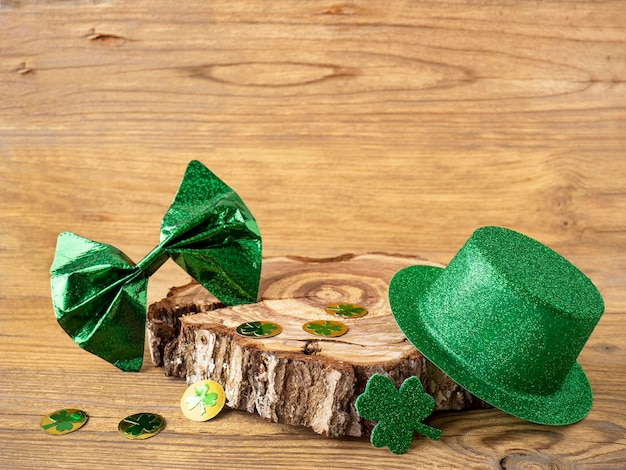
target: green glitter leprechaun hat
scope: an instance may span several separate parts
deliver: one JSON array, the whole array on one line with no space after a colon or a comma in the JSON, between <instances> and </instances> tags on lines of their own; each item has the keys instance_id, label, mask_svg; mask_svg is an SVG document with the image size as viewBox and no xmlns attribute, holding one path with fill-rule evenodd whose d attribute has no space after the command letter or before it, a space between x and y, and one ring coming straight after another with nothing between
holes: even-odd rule
<instances>
[{"instance_id":1,"label":"green glitter leprechaun hat","mask_svg":"<svg viewBox=\"0 0 626 470\"><path fill-rule=\"evenodd\" d=\"M460 385L476 396L507 413L535 423L554 425L570 424L583 419L592 407L592 393L588 380L576 359L602 314L604 306L600 293L588 278L567 260L546 246L522 234L501 227L482 227L475 231L445 269L428 266L410 266L396 273L389 286L389 300L395 320L405 335L420 352Z\"/></svg>"}]
</instances>

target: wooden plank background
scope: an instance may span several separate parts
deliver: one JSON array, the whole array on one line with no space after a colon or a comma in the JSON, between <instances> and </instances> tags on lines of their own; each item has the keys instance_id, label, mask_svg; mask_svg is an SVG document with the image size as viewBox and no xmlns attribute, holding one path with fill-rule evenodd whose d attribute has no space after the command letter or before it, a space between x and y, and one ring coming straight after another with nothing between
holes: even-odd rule
<instances>
[{"instance_id":1,"label":"wooden plank background","mask_svg":"<svg viewBox=\"0 0 626 470\"><path fill-rule=\"evenodd\" d=\"M376 1L244 0L240 1L0 0L0 467L5 468L425 468L624 468L626 460L626 349L626 4L622 1ZM439 443L416 437L408 453L398 457L361 439L326 439L304 429L267 423L246 413L227 411L208 423L188 422L177 407L185 383L165 377L147 361L140 374L124 374L75 346L54 321L49 295L49 272L58 232L68 230L114 245L138 261L158 242L158 227L190 159L199 159L239 192L259 221L266 255L327 256L378 251L418 255L446 263L476 227L489 224L506 226L539 239L572 260L597 284L606 301L606 312L579 358L594 388L594 407L586 420L566 428L532 425L495 410L440 414L430 421L445 432ZM116 433L119 419L143 410L158 412L167 418L167 430L146 442L127 441ZM85 409L92 418L80 432L51 438L37 428L41 415L70 405ZM148 301L155 301L189 278L170 262L151 278Z\"/></svg>"}]
</instances>

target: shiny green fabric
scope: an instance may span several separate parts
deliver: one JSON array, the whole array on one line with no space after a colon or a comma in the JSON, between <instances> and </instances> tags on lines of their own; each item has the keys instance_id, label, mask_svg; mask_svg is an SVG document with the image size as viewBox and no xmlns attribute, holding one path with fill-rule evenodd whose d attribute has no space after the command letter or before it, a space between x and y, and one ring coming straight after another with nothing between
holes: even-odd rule
<instances>
[{"instance_id":1,"label":"shiny green fabric","mask_svg":"<svg viewBox=\"0 0 626 470\"><path fill-rule=\"evenodd\" d=\"M172 259L223 303L230 305L255 302L257 298L261 265L261 239L258 227L252 215L238 195L200 162L192 161L189 165L173 202L162 220L160 242L143 260L135 264L122 252L110 245L92 241L69 232L62 232L58 238L55 256L51 269L51 292L54 311L58 322L80 347L97 355L125 371L139 371L142 363L145 333L146 296L148 279L168 258Z\"/></svg>"}]
</instances>

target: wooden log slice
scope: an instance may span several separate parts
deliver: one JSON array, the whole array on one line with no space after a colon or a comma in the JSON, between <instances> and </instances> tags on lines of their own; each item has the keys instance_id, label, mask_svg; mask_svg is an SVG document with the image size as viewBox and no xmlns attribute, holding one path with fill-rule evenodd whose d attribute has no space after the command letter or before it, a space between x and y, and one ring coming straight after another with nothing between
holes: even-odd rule
<instances>
[{"instance_id":1,"label":"wooden log slice","mask_svg":"<svg viewBox=\"0 0 626 470\"><path fill-rule=\"evenodd\" d=\"M409 376L419 376L426 391L435 398L435 410L456 410L486 405L459 386L423 357L404 336L393 319L387 298L387 288L392 275L405 266L419 264L438 265L418 258L377 254L368 254L319 260L285 257L264 260L259 303L226 308L196 282L170 290L167 298L150 306L148 314L148 335L153 364L164 367L167 375L183 377L188 383L211 378L224 386L229 407L254 413L275 422L308 426L318 433L330 436L360 436L369 434L372 424L359 418L354 407L356 397L363 392L368 379L375 373L384 373L399 386ZM253 321L271 321L284 328L277 336L266 338L250 338L239 335L235 330L238 325ZM303 324L314 320L340 321L350 329L347 333L337 338L315 336L303 330ZM338 303L359 304L369 311L361 318L340 318L325 312L326 305Z\"/></svg>"}]
</instances>

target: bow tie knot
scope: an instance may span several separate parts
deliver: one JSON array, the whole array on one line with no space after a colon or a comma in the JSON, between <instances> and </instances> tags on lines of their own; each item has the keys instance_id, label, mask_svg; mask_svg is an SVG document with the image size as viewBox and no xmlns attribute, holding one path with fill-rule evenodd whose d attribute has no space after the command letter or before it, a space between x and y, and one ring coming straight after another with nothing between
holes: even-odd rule
<instances>
[{"instance_id":1,"label":"bow tie knot","mask_svg":"<svg viewBox=\"0 0 626 470\"><path fill-rule=\"evenodd\" d=\"M169 255L164 247L160 243L144 257L136 266L143 276L147 278L151 276L155 272L169 259Z\"/></svg>"}]
</instances>

